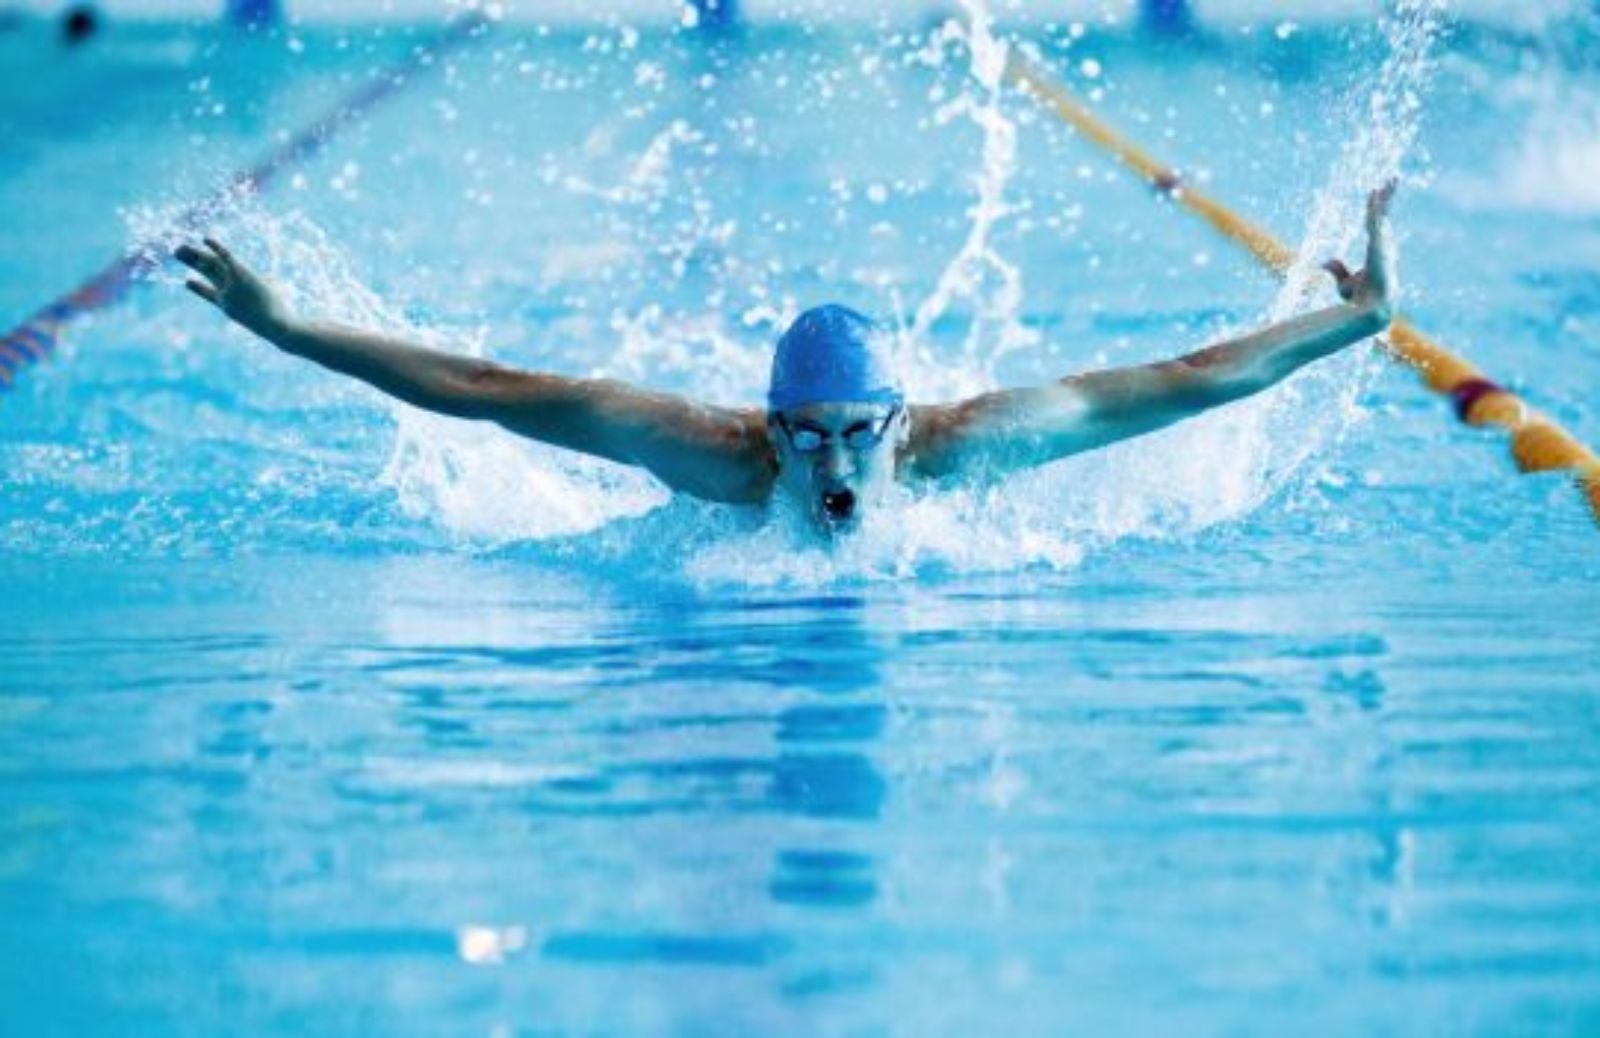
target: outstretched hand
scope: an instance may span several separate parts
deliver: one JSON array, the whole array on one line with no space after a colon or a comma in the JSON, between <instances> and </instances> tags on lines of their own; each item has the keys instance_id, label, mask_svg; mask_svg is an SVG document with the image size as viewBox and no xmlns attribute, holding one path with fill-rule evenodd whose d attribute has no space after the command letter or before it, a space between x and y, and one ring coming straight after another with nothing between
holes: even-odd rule
<instances>
[{"instance_id":1,"label":"outstretched hand","mask_svg":"<svg viewBox=\"0 0 1600 1038\"><path fill-rule=\"evenodd\" d=\"M1373 310L1387 318L1392 314L1396 289L1390 264L1390 254L1387 238L1387 217L1397 186L1396 180L1391 179L1368 195L1366 210L1367 251L1364 269L1353 273L1337 258L1322 265L1334 277L1339 295L1348 303Z\"/></svg>"},{"instance_id":2,"label":"outstretched hand","mask_svg":"<svg viewBox=\"0 0 1600 1038\"><path fill-rule=\"evenodd\" d=\"M182 244L174 253L174 257L202 277L187 280L186 287L199 297L215 305L234 321L259 334L286 322L287 313L276 294L263 280L231 254L220 242L208 237L204 239L204 249Z\"/></svg>"}]
</instances>

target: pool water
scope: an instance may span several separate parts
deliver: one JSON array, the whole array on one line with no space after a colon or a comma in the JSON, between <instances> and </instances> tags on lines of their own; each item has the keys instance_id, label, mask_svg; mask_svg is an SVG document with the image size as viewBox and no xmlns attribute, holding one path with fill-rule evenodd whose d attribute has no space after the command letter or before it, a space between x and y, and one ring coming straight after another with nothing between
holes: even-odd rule
<instances>
[{"instance_id":1,"label":"pool water","mask_svg":"<svg viewBox=\"0 0 1600 1038\"><path fill-rule=\"evenodd\" d=\"M1562 476L1514 477L1497 436L1457 425L1442 402L1369 350L1351 350L1252 402L989 489L920 493L831 553L764 514L670 498L643 476L393 405L228 329L165 271L0 395L0 1028L6 1034L1083 1033L1593 1034L1600 1029L1600 564L1594 522ZM1328 298L1282 288L993 80L936 19L831 27L780 21L713 45L663 26L497 24L261 193L222 206L213 229L305 309L533 367L622 377L727 403L759 401L772 339L798 307L836 299L908 324L904 361L917 397L932 399L1168 355ZM1599 441L1599 92L1588 22L1522 38L1410 8L1378 26L1222 25L1198 45L1158 49L1123 28L1000 18L999 39L1030 42L1103 112L1315 260L1356 250L1361 193L1395 169L1407 177L1396 212L1407 313L1592 444ZM261 40L175 23L124 24L81 54L44 49L45 25L0 32L10 88L0 96L0 325L10 327L129 246L170 242L172 214L439 32L439 25L306 26Z\"/></svg>"}]
</instances>

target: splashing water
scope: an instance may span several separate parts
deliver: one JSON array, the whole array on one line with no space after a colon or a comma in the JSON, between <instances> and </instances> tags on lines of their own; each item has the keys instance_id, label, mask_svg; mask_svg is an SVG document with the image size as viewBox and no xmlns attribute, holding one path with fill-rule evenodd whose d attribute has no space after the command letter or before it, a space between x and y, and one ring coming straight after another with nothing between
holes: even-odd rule
<instances>
[{"instance_id":1,"label":"splashing water","mask_svg":"<svg viewBox=\"0 0 1600 1038\"><path fill-rule=\"evenodd\" d=\"M1353 123L1348 141L1325 184L1317 192L1290 271L1267 314L1268 320L1279 321L1307 307L1318 292L1326 290L1327 276L1320 266L1325 260L1365 248L1364 217L1366 194L1386 181L1399 178L1403 161L1416 141L1425 87L1435 68L1430 55L1439 35L1447 8L1446 0L1407 0L1394 6L1380 23L1390 51L1369 94L1355 93L1356 109L1345 116ZM1314 367L1272 397L1268 422L1296 424L1298 436L1273 439L1278 446L1262 460L1264 490L1280 487L1315 455L1334 445L1363 415L1358 401L1379 369L1374 353L1363 350ZM1396 287L1403 290L1395 259L1390 258Z\"/></svg>"},{"instance_id":2,"label":"splashing water","mask_svg":"<svg viewBox=\"0 0 1600 1038\"><path fill-rule=\"evenodd\" d=\"M456 534L487 547L587 533L620 519L640 516L667 503L672 494L641 471L517 439L498 429L436 417L391 403L398 429L394 448L383 475L410 516L435 520ZM691 258L706 247L719 248L727 240L727 227L716 223L697 183L686 190L676 177L675 157L684 150L704 147L705 136L679 118L652 137L615 185L598 184L572 173L560 179L568 194L594 199L608 207L611 240L632 242L622 249L632 261L649 252L669 255L672 275L681 279ZM602 336L615 344L578 375L619 378L647 386L672 375L685 375L702 398L721 403L747 399L765 371L755 355L726 333L717 317L677 316L651 302L632 312L617 307L601 331L588 323L575 330L590 340ZM689 220L670 222L672 239L660 241L661 211L680 193L688 200ZM609 144L596 144L593 152L607 151Z\"/></svg>"},{"instance_id":3,"label":"splashing water","mask_svg":"<svg viewBox=\"0 0 1600 1038\"><path fill-rule=\"evenodd\" d=\"M1319 265L1329 257L1347 253L1361 242L1365 197L1370 190L1399 175L1401 164L1416 139L1424 89L1434 67L1429 54L1438 36L1446 8L1445 0L1407 0L1396 5L1380 22L1390 51L1369 93L1353 92L1356 109L1345 116L1351 123L1348 141L1325 184L1315 194L1307 224L1286 281L1266 315L1271 320L1281 320L1304 308L1328 282Z\"/></svg>"},{"instance_id":4,"label":"splashing water","mask_svg":"<svg viewBox=\"0 0 1600 1038\"><path fill-rule=\"evenodd\" d=\"M901 492L896 505L873 515L859 535L832 549L820 547L777 507L770 522L734 517L727 509L676 500L645 474L523 441L493 427L430 416L391 401L392 448L378 478L404 513L471 544L494 549L526 541L535 553L703 584L819 584L847 580L1074 566L1088 547L1131 536L1176 538L1247 515L1340 436L1356 415L1364 362L1348 357L1325 363L1273 393L1138 441L1046 467L996 488ZM994 235L1016 208L1009 198L1017 163L1017 125L1004 111L1003 77L1008 51L981 0L962 0L968 23L946 22L928 41L933 53L959 43L969 62L964 92L935 112L934 127L975 126L980 132L964 238L907 320L900 343L911 390L920 399L950 398L993 387L999 357L1037 344L1039 337L1022 319L1025 296L1020 267L1001 253ZM793 314L793 303L753 278L752 295L772 301L724 318L715 295L701 313L684 316L656 303L615 307L603 319L573 318L569 330L583 341L614 343L574 375L606 375L650 385L670 380L720 404L758 400L770 355L765 336ZM1313 203L1294 272L1265 315L1274 320L1303 309L1326 284L1315 263L1354 244L1364 191L1397 169L1412 140L1440 10L1438 3L1408 3L1384 23L1389 52L1363 111L1352 114L1350 142ZM732 230L681 162L708 147L704 134L680 117L650 136L610 186L593 175L556 175L558 185L610 212L609 240L563 243L551 252L558 264L568 248L589 250L556 275L581 277L591 256L667 257L669 275L681 279L695 257L727 246ZM485 329L418 322L365 286L330 235L301 213L275 216L246 198L232 214L240 236L298 310L481 356L487 352ZM933 353L934 324L957 313L971 317L958 354ZM329 396L358 392L317 373L304 379ZM663 220L662 209L675 206L682 219Z\"/></svg>"},{"instance_id":5,"label":"splashing water","mask_svg":"<svg viewBox=\"0 0 1600 1038\"><path fill-rule=\"evenodd\" d=\"M394 428L390 456L375 477L379 486L393 492L404 515L440 525L465 540L491 546L515 540L570 535L659 506L669 494L643 474L516 438L490 426L432 415L388 398L380 398ZM235 191L219 234L241 244L237 251L275 287L290 311L394 336L429 347L475 357L485 356L486 330L412 321L394 302L367 285L344 250L323 227L299 210L276 213L252 192ZM144 207L126 215L131 235L144 251L167 252L186 236L173 228L175 208ZM371 392L311 371L301 371L291 391L298 405L325 403ZM251 342L244 351L258 367L274 363L271 352ZM181 284L184 275L169 267L156 278L167 287ZM283 382L276 373L262 383Z\"/></svg>"},{"instance_id":6,"label":"splashing water","mask_svg":"<svg viewBox=\"0 0 1600 1038\"><path fill-rule=\"evenodd\" d=\"M1339 441L1364 415L1357 402L1379 368L1370 351L1356 350L1318 362L1283 385L1254 398L1073 463L1079 483L1092 489L1070 499L1072 516L1097 538L1182 536L1251 514ZM1369 92L1357 92L1355 109L1347 113L1348 141L1329 176L1309 203L1310 216L1289 275L1261 320L1278 321L1331 300L1330 281L1319 265L1329 257L1345 255L1361 241L1365 193L1395 175L1416 136L1422 93L1432 69L1428 54L1438 35L1445 5L1439 0L1407 0L1381 22L1389 52Z\"/></svg>"},{"instance_id":7,"label":"splashing water","mask_svg":"<svg viewBox=\"0 0 1600 1038\"><path fill-rule=\"evenodd\" d=\"M1001 100L1010 47L994 33L992 18L982 0L960 0L967 21L950 19L928 44L936 52L947 43L964 44L970 63L970 77L977 90L964 92L935 112L935 123L942 126L964 116L982 131L981 165L973 178L977 195L967 214L970 221L965 241L940 274L932 291L917 307L903 335L902 362L915 396L947 400L992 388L994 367L1005 354L1037 344L1039 336L1020 321L1024 295L1021 271L1001 254L993 240L995 229L1013 210L1005 194L1016 168L1017 125L1005 114ZM925 350L935 322L963 302L972 308L972 319L963 342L961 364L934 361Z\"/></svg>"}]
</instances>

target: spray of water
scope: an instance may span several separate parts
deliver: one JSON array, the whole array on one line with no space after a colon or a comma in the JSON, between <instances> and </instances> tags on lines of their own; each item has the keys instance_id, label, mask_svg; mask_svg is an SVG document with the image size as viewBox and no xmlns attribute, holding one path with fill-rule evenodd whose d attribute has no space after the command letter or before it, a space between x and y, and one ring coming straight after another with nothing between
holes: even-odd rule
<instances>
[{"instance_id":1,"label":"spray of water","mask_svg":"<svg viewBox=\"0 0 1600 1038\"><path fill-rule=\"evenodd\" d=\"M519 539L552 537L587 531L614 519L647 511L665 501L667 492L641 474L521 440L494 428L431 415L306 368L287 374L271 350L250 342L241 348L257 372L272 371L255 381L254 396L261 401L275 395L297 407L335 406L356 397L376 401L387 411L395 429L390 456L377 475L378 486L392 492L403 514L438 524L470 542L491 545ZM485 355L486 329L418 321L366 283L346 252L321 225L299 210L276 211L249 191L239 191L209 225L274 286L290 311L319 320L348 324L450 352L474 356ZM149 253L169 252L188 232L174 231L174 210L148 207L126 214L132 237ZM158 279L175 288L185 275L169 267Z\"/></svg>"},{"instance_id":2,"label":"spray of water","mask_svg":"<svg viewBox=\"0 0 1600 1038\"><path fill-rule=\"evenodd\" d=\"M928 45L936 61L945 45L963 46L970 59L970 88L936 110L935 123L941 127L961 118L970 121L981 133L980 165L973 177L974 200L967 213L969 222L964 242L939 275L931 292L918 304L902 337L902 365L909 374L909 389L923 399L950 399L992 388L994 368L1005 354L1037 344L1039 335L1021 321L1024 293L1021 270L1004 256L994 240L997 229L1014 210L1006 196L1017 162L1017 127L1002 105L1009 46L995 34L992 18L983 0L960 0L965 20L949 19ZM971 317L959 361L933 359L926 349L935 323L958 306L970 309Z\"/></svg>"},{"instance_id":3,"label":"spray of water","mask_svg":"<svg viewBox=\"0 0 1600 1038\"><path fill-rule=\"evenodd\" d=\"M1051 466L996 487L902 493L896 506L871 515L862 533L839 546L822 547L778 506L770 518L676 500L643 474L520 441L495 428L433 417L393 404L394 447L380 477L403 511L488 548L525 542L529 550L632 573L642 570L703 582L810 584L945 572L964 573L1072 566L1089 546L1130 536L1173 537L1248 514L1348 426L1359 388L1360 361L1345 358L1262 398L1142 440ZM935 43L961 42L970 62L965 93L939 110L938 125L971 124L981 135L965 238L907 321L902 345L915 396L938 399L990 388L997 357L1032 345L1020 270L1000 252L995 233L1014 208L1008 196L1016 166L1016 126L1003 109L1006 51L981 0L963 0L968 25L946 24ZM1323 278L1314 265L1356 243L1363 192L1396 170L1413 137L1441 4L1419 0L1401 5L1384 25L1390 51L1327 184L1315 194L1294 273L1266 315L1275 319L1303 309ZM768 357L716 315L684 319L648 305L578 329L609 344L590 371L654 385L670 377L721 403L758 400ZM304 312L397 333L459 352L484 352L482 329L419 324L363 285L340 250L312 221L241 202L234 216L259 261ZM701 145L697 131L676 120L651 139L611 186L576 176L559 178L569 192L615 208L620 229L640 244L688 227L688 250L719 246L719 222L707 199L681 183L680 155ZM934 323L957 310L973 317L958 354L934 354ZM678 200L693 219L662 224L660 210ZM752 319L763 325L782 321L788 306L778 302Z\"/></svg>"},{"instance_id":4,"label":"spray of water","mask_svg":"<svg viewBox=\"0 0 1600 1038\"><path fill-rule=\"evenodd\" d=\"M1130 443L1060 466L1055 483L1074 522L1093 538L1192 536L1195 531L1248 516L1307 469L1307 462L1324 455L1363 417L1358 401L1379 366L1369 351L1352 351L1312 366L1284 385L1262 395ZM1355 106L1343 115L1348 140L1325 183L1313 194L1290 274L1260 321L1276 321L1332 300L1331 284L1319 267L1326 258L1350 254L1360 243L1365 193L1397 173L1415 138L1424 88L1432 69L1429 56L1440 29L1444 4L1438 0L1409 0L1396 6L1381 22L1388 54L1370 83L1354 92Z\"/></svg>"},{"instance_id":5,"label":"spray of water","mask_svg":"<svg viewBox=\"0 0 1600 1038\"><path fill-rule=\"evenodd\" d=\"M1325 183L1316 192L1291 270L1266 316L1278 321L1309 306L1328 281L1319 265L1329 257L1348 256L1364 247L1362 228L1366 194L1381 183L1400 177L1402 164L1412 151L1418 131L1425 90L1434 71L1433 52L1447 9L1446 0L1403 0L1392 7L1380 23L1389 51L1369 89L1354 91L1354 110L1345 115L1350 125L1348 140ZM1363 417L1359 402L1379 367L1371 352L1350 354L1330 364L1314 367L1270 399L1271 408L1262 414L1270 432L1290 424L1298 435L1273 438L1261 461L1263 491L1271 492L1284 484L1312 458L1335 443Z\"/></svg>"}]
</instances>

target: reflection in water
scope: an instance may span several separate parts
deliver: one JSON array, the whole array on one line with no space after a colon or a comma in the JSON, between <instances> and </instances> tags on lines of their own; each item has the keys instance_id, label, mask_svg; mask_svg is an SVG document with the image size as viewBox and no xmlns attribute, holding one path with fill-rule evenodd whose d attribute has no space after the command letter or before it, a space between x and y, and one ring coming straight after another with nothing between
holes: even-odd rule
<instances>
[{"instance_id":1,"label":"reflection in water","mask_svg":"<svg viewBox=\"0 0 1600 1038\"><path fill-rule=\"evenodd\" d=\"M769 793L772 803L786 813L871 823L880 816L887 793L885 781L863 750L878 742L885 729L886 710L878 698L882 685L880 656L861 622L862 602L844 598L829 613L834 622L822 628L807 647L827 662L814 689L827 700L790 706L779 715L776 736L782 748ZM858 908L873 902L877 890L871 856L837 847L790 847L778 853L770 890L775 901L829 908Z\"/></svg>"},{"instance_id":2,"label":"reflection in water","mask_svg":"<svg viewBox=\"0 0 1600 1038\"><path fill-rule=\"evenodd\" d=\"M48 581L71 603L102 593L99 571L6 573L0 685L0 991L41 991L12 1032L81 1033L60 1020L83 1004L128 1034L127 985L205 1027L243 1013L251 1034L304 1011L316 1033L405 1032L405 1014L485 1035L537 1011L551 1033L1167 1033L1154 1008L1120 998L1129 976L1149 981L1219 1034L1243 1019L1288 1028L1311 1005L1339 1032L1403 1030L1418 992L1484 1020L1483 1034L1594 1016L1597 745L1591 675L1600 662L1587 631L1523 639L1521 596L1462 618L1460 590L1448 587L1393 620L1381 601L1317 591L1284 599L1149 590L1087 597L1076 584L1006 600L907 587L831 599L603 604L593 594L531 605L523 569L453 561L351 565L252 576L242 608L223 609L152 564L119 577L114 602L43 625L24 607ZM328 589L332 606L309 617L284 608L309 586ZM1144 557L1115 573L1150 580Z\"/></svg>"},{"instance_id":3,"label":"reflection in water","mask_svg":"<svg viewBox=\"0 0 1600 1038\"><path fill-rule=\"evenodd\" d=\"M608 967L667 964L734 969L777 966L779 992L789 1001L873 988L878 981L873 967L800 939L814 925L829 926L840 914L870 911L880 893L870 828L883 816L888 787L870 751L886 733L888 713L881 699L883 651L863 623L864 601L843 597L796 611L740 610L734 621L751 624L745 644L755 647L713 705L698 702L686 716L652 697L623 719L610 709L604 728L623 750L649 759L622 760L598 770L598 780L581 786L542 784L540 810L584 801L593 815L622 811L637 817L643 852L656 856L715 846L721 817L769 815L774 823L754 826L747 840L724 850L719 871L738 877L732 887L715 886L703 894L691 879L652 910L620 913L618 925L604 925L605 913L590 913L546 935L539 946L542 956L569 964ZM670 684L703 664L707 640L695 637L700 624L715 625L726 643L727 612L666 614L645 684ZM772 855L764 883L739 862L761 852ZM750 753L750 737L776 744L776 753ZM774 713L759 706L776 695L788 702ZM675 751L665 758L647 743L666 741Z\"/></svg>"},{"instance_id":4,"label":"reflection in water","mask_svg":"<svg viewBox=\"0 0 1600 1038\"><path fill-rule=\"evenodd\" d=\"M610 965L629 962L695 964L741 967L762 967L787 951L788 942L779 937L768 935L745 936L651 933L606 934L599 933L567 933L554 935L543 945L542 954L550 958Z\"/></svg>"},{"instance_id":5,"label":"reflection in water","mask_svg":"<svg viewBox=\"0 0 1600 1038\"><path fill-rule=\"evenodd\" d=\"M773 900L785 903L832 908L859 908L876 899L877 887L872 872L873 860L869 855L840 851L796 851L782 851L778 856L775 876L769 888Z\"/></svg>"},{"instance_id":6,"label":"reflection in water","mask_svg":"<svg viewBox=\"0 0 1600 1038\"><path fill-rule=\"evenodd\" d=\"M782 749L769 794L773 803L788 813L833 819L859 826L870 825L882 817L888 786L867 752L884 737L887 713L882 701L884 652L877 648L862 621L862 605L859 600L830 611L836 621L813 648L831 662L815 692L827 699L794 705L779 714L776 737ZM862 838L841 827L828 845L792 845L777 852L767 892L774 903L801 909L834 913L868 911L880 892L872 854L844 846ZM872 963L841 961L836 953L825 958L814 955L797 964L781 982L781 995L790 1002L875 989L880 981Z\"/></svg>"},{"instance_id":7,"label":"reflection in water","mask_svg":"<svg viewBox=\"0 0 1600 1038\"><path fill-rule=\"evenodd\" d=\"M783 753L777 759L769 792L770 801L779 811L805 816L867 820L876 818L881 808L885 792L882 778L867 759L859 754L837 753Z\"/></svg>"}]
</instances>

